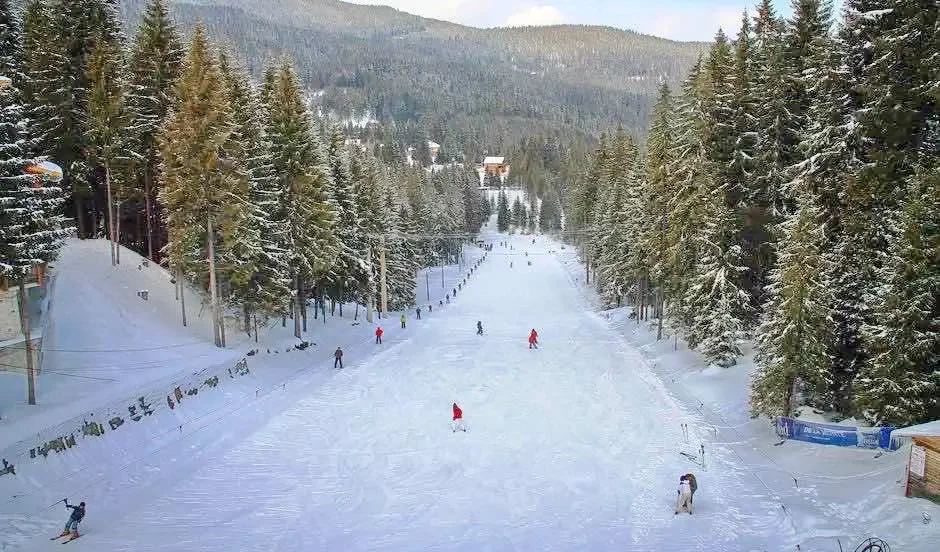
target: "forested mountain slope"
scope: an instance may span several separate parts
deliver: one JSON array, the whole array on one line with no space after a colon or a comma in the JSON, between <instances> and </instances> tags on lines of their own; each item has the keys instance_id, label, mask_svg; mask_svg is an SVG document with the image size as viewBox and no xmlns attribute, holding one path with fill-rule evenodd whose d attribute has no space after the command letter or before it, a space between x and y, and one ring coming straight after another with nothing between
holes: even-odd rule
<instances>
[{"instance_id":1,"label":"forested mountain slope","mask_svg":"<svg viewBox=\"0 0 940 552\"><path fill-rule=\"evenodd\" d=\"M479 29L414 16L387 7L354 5L334 0L184 0L170 2L175 19L187 32L199 20L219 42L229 43L256 77L271 60L286 55L294 61L301 81L310 90L325 90L318 98L324 109L345 118L352 115L361 120L364 112L383 122L416 123L452 148L470 149L497 148L531 132L562 129L593 133L621 123L628 131L643 133L660 78L677 83L705 47L699 43L680 43L612 28L581 26ZM128 34L134 32L144 0L126 0L121 6Z\"/></svg>"}]
</instances>

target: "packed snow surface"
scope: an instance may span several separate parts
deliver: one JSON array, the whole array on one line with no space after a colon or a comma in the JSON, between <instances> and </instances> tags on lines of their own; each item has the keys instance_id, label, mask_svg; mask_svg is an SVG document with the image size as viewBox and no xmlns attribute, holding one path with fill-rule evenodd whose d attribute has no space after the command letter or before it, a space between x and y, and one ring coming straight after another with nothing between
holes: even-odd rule
<instances>
[{"instance_id":1,"label":"packed snow surface","mask_svg":"<svg viewBox=\"0 0 940 552\"><path fill-rule=\"evenodd\" d=\"M105 466L94 478L57 472L55 479L31 481L37 512L17 518L15 502L0 508L8 527L22 534L0 549L59 550L49 539L68 516L62 507L39 502L66 495L89 504L81 539L69 544L75 550L102 551L414 551L555 550L702 551L792 550L812 534L839 534L842 519L866 515L855 504L817 503L808 495L791 514L781 508L781 474L758 478L760 459L741 451L690 396L684 396L618 325L593 312L591 294L577 285L577 271L552 252L558 245L544 238L484 236L495 247L451 303L415 320L411 311L407 329L398 328L397 313L383 322L387 340L382 346L361 338L345 349L345 369L334 371L326 342L314 356L293 356L305 371L280 389L253 398L246 392L229 411L203 421L152 451L123 442L119 459L82 447L63 453ZM909 526L913 505L894 509L893 526L908 533L903 550L936 551L937 526ZM699 481L692 514L673 515L679 476L692 470ZM469 431L453 433L450 426L452 402L461 406ZM831 448L830 458L871 459L873 452ZM700 373L701 393L724 400L708 389L725 374ZM865 480L839 482L853 496L864 494ZM745 378L733 382L738 394L733 407L742 410ZM525 340L533 327L539 331L539 349L530 351ZM833 541L820 541L802 550L838 550ZM766 424L754 424L748 435L768 436ZM706 446L706 468L696 464L700 442ZM265 371L264 357L254 358L253 374ZM477 320L483 322L484 336L475 335ZM895 455L887 467L904 460Z\"/></svg>"}]
</instances>

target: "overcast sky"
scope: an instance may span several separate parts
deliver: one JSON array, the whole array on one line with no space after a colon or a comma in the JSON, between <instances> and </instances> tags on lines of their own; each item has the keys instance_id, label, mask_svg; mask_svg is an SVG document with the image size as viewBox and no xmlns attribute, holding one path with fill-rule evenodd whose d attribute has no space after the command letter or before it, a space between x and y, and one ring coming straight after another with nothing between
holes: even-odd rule
<instances>
[{"instance_id":1,"label":"overcast sky","mask_svg":"<svg viewBox=\"0 0 940 552\"><path fill-rule=\"evenodd\" d=\"M720 26L732 38L740 27L741 13L746 7L752 16L757 1L734 0L348 0L355 3L387 5L414 14L479 27L564 24L562 23L608 25L677 40L711 40ZM773 0L777 12L789 16L791 12L789 0Z\"/></svg>"}]
</instances>

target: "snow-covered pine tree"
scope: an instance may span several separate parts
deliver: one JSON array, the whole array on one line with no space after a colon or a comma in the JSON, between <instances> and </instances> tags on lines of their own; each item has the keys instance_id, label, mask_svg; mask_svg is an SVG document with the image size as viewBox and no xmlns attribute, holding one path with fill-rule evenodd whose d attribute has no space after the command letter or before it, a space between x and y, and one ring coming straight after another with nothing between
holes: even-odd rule
<instances>
[{"instance_id":1,"label":"snow-covered pine tree","mask_svg":"<svg viewBox=\"0 0 940 552\"><path fill-rule=\"evenodd\" d=\"M283 317L289 313L291 283L287 261L288 228L283 221L276 219L280 211L279 191L269 155L269 145L263 134L263 110L256 94L251 88L248 74L232 66L225 55L220 55L220 70L226 86L233 128L232 133L225 145L226 154L234 160L233 177L247 181L247 197L232 199L241 203L243 208L232 222L231 237L220 252L220 260L230 288L229 302L242 310L244 331L250 335L253 328L257 339L257 322L266 323L269 317Z\"/></svg>"},{"instance_id":2,"label":"snow-covered pine tree","mask_svg":"<svg viewBox=\"0 0 940 552\"><path fill-rule=\"evenodd\" d=\"M22 69L23 65L23 40L22 25L16 12L11 9L10 0L0 0L0 75L9 78L19 88L23 83Z\"/></svg>"},{"instance_id":3,"label":"snow-covered pine tree","mask_svg":"<svg viewBox=\"0 0 940 552\"><path fill-rule=\"evenodd\" d=\"M742 241L746 246L746 264L750 269L749 278L752 290L759 294L766 282L767 274L774 264L773 245L770 229L779 223L792 206L786 195L787 169L792 163L799 137L793 116L788 110L788 76L783 37L783 23L775 13L770 0L762 0L754 20L754 40L752 44L752 66L754 70L750 94L758 108L754 127L758 132L755 148L753 178L749 179L751 187L745 199L748 208L746 226L742 233Z\"/></svg>"},{"instance_id":4,"label":"snow-covered pine tree","mask_svg":"<svg viewBox=\"0 0 940 552\"><path fill-rule=\"evenodd\" d=\"M561 216L560 205L558 195L553 188L550 188L544 195L541 202L538 217L540 232L553 232L561 229ZM520 216L520 226L524 226L525 218L525 210L524 206Z\"/></svg>"},{"instance_id":5,"label":"snow-covered pine tree","mask_svg":"<svg viewBox=\"0 0 940 552\"><path fill-rule=\"evenodd\" d=\"M525 209L518 195L516 197L512 204L510 219L511 221L511 225L519 229L524 228L525 224L524 217Z\"/></svg>"},{"instance_id":6,"label":"snow-covered pine tree","mask_svg":"<svg viewBox=\"0 0 940 552\"><path fill-rule=\"evenodd\" d=\"M147 258L154 259L154 253L163 246L162 231L155 232L154 226L162 223L154 208L154 182L158 182L158 151L156 136L172 102L173 87L178 76L183 52L178 33L169 15L165 0L149 0L138 26L130 58L128 90L126 96L130 130L133 137L133 150L140 156L139 169L141 183L138 187L143 195L147 237Z\"/></svg>"},{"instance_id":7,"label":"snow-covered pine tree","mask_svg":"<svg viewBox=\"0 0 940 552\"><path fill-rule=\"evenodd\" d=\"M674 324L691 329L695 313L685 301L690 276L699 253L697 235L704 226L705 219L703 195L714 188L715 169L707 158L704 138L708 121L704 89L706 76L702 63L697 62L682 87L682 96L677 100L674 138L669 156L672 163L669 167L665 195L668 199L667 209L665 254L662 263L664 275L667 279L667 295L670 299L668 309ZM698 344L693 341L689 345Z\"/></svg>"},{"instance_id":8,"label":"snow-covered pine tree","mask_svg":"<svg viewBox=\"0 0 940 552\"><path fill-rule=\"evenodd\" d=\"M508 230L511 222L511 216L507 197L504 191L500 191L498 196L497 205L497 231L504 232Z\"/></svg>"},{"instance_id":9,"label":"snow-covered pine tree","mask_svg":"<svg viewBox=\"0 0 940 552\"><path fill-rule=\"evenodd\" d=\"M366 242L361 227L350 166L350 162L344 136L339 127L335 125L331 128L327 152L333 180L332 201L337 214L336 229L339 254L330 273L328 288L330 297L342 303L352 298L361 297L369 282L369 268L366 263Z\"/></svg>"},{"instance_id":10,"label":"snow-covered pine tree","mask_svg":"<svg viewBox=\"0 0 940 552\"><path fill-rule=\"evenodd\" d=\"M382 225L384 204L380 187L380 175L377 159L364 152L354 152L351 158L350 170L352 179L354 183L354 196L356 200L356 207L365 241L366 255L366 265L368 269L369 282L366 288L361 291L362 295L356 299L368 308L373 308L377 297L379 281L377 276L379 261L376 247L379 241L376 237L385 231Z\"/></svg>"},{"instance_id":11,"label":"snow-covered pine tree","mask_svg":"<svg viewBox=\"0 0 940 552\"><path fill-rule=\"evenodd\" d=\"M131 186L127 179L130 175L129 167L135 161L129 158L126 149L129 138L127 131L128 115L125 103L126 76L123 70L124 62L119 44L110 41L104 36L99 36L88 58L87 80L88 84L87 98L88 102L84 122L87 133L89 164L102 167L106 198L108 231L112 265L119 264L119 226L122 198L127 194L122 190ZM124 163L120 168L117 163Z\"/></svg>"},{"instance_id":12,"label":"snow-covered pine tree","mask_svg":"<svg viewBox=\"0 0 940 552\"><path fill-rule=\"evenodd\" d=\"M886 259L878 274L881 283L868 300L874 304L873 322L862 328L870 358L855 381L858 407L872 421L879 424L909 425L940 418L940 294L940 208L937 201L937 191L940 187L940 167L934 166L919 171L911 180L898 217L892 217L891 237L885 253Z\"/></svg>"},{"instance_id":13,"label":"snow-covered pine tree","mask_svg":"<svg viewBox=\"0 0 940 552\"><path fill-rule=\"evenodd\" d=\"M673 99L668 84L664 81L660 86L658 99L653 111L646 143L645 184L642 195L643 215L643 230L640 238L643 249L647 254L646 264L650 267L650 277L659 288L665 284L666 221L668 214L666 207L669 200L667 179L669 166L672 162L669 156L673 140L673 124L674 110Z\"/></svg>"},{"instance_id":14,"label":"snow-covered pine tree","mask_svg":"<svg viewBox=\"0 0 940 552\"><path fill-rule=\"evenodd\" d=\"M29 126L24 107L20 102L21 94L14 81L8 86L0 90L0 281L21 282L30 272L34 265L54 260L68 233L65 227L65 219L61 213L64 200L63 190L58 184L41 177L25 174L26 167L40 160L31 158L27 149L31 141L28 134Z\"/></svg>"},{"instance_id":15,"label":"snow-covered pine tree","mask_svg":"<svg viewBox=\"0 0 940 552\"><path fill-rule=\"evenodd\" d=\"M752 381L750 398L751 410L754 415L790 415L795 404L793 395L798 386L823 394L832 381L829 369L829 342L831 338L827 316L832 300L827 284L821 277L824 272L825 229L821 211L811 193L805 191L800 194L797 210L780 225L781 238L778 242L777 263L770 275L768 299L757 334L758 348L757 362L759 367Z\"/></svg>"},{"instance_id":16,"label":"snow-covered pine tree","mask_svg":"<svg viewBox=\"0 0 940 552\"><path fill-rule=\"evenodd\" d=\"M281 192L282 208L289 226L292 246L289 263L294 284L294 335L301 338L301 316L305 313L306 287L322 280L331 268L337 254L338 244L335 234L335 213L329 202L332 179L320 139L313 131L309 115L300 94L296 76L289 62L283 61L279 67L273 89L268 92L267 119L267 136L271 144L271 161Z\"/></svg>"},{"instance_id":17,"label":"snow-covered pine tree","mask_svg":"<svg viewBox=\"0 0 940 552\"><path fill-rule=\"evenodd\" d=\"M734 240L736 232L730 211L725 204L725 195L719 187L703 198L707 215L704 222L704 227L697 237L699 253L684 301L694 314L688 333L691 342L696 342L699 348L709 361L721 366L732 366L741 354L740 347L747 335L746 322L750 301L748 294L740 286L740 276L746 269L742 264L740 247Z\"/></svg>"},{"instance_id":18,"label":"snow-covered pine tree","mask_svg":"<svg viewBox=\"0 0 940 552\"><path fill-rule=\"evenodd\" d=\"M218 299L216 246L230 242L233 222L238 220L243 210L243 203L232 198L246 198L249 194L247 179L238 177L234 170L235 159L229 158L225 147L234 129L226 87L202 26L196 25L180 78L176 84L175 104L158 137L162 165L163 185L158 196L163 206L169 234L167 254L171 270L201 284L209 290L216 346L224 346L222 335L223 314Z\"/></svg>"}]
</instances>

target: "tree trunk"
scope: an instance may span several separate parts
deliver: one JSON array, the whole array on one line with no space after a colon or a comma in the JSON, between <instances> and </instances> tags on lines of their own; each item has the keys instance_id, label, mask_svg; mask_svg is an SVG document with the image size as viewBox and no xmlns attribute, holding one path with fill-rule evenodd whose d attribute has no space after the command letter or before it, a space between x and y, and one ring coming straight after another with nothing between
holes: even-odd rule
<instances>
[{"instance_id":1,"label":"tree trunk","mask_svg":"<svg viewBox=\"0 0 940 552\"><path fill-rule=\"evenodd\" d=\"M92 220L92 228L91 235L93 238L98 236L97 235L99 224L98 209L93 209L91 214ZM81 238L81 233L80 236Z\"/></svg>"},{"instance_id":2,"label":"tree trunk","mask_svg":"<svg viewBox=\"0 0 940 552\"><path fill-rule=\"evenodd\" d=\"M253 317L254 333L254 339L255 343L258 343L258 329L257 316L253 314L252 319Z\"/></svg>"},{"instance_id":3,"label":"tree trunk","mask_svg":"<svg viewBox=\"0 0 940 552\"><path fill-rule=\"evenodd\" d=\"M86 236L84 226L83 198L80 192L75 192L73 195L73 203L75 207L76 215L77 234L80 239L85 239Z\"/></svg>"},{"instance_id":4,"label":"tree trunk","mask_svg":"<svg viewBox=\"0 0 940 552\"><path fill-rule=\"evenodd\" d=\"M657 289L657 308L658 312L657 333L657 341L662 340L663 318L663 300L664 302L662 288L660 285Z\"/></svg>"},{"instance_id":5,"label":"tree trunk","mask_svg":"<svg viewBox=\"0 0 940 552\"><path fill-rule=\"evenodd\" d=\"M325 297L325 286L322 285L318 286L319 292L319 301L321 309L321 316L323 324L326 324L326 320Z\"/></svg>"},{"instance_id":6,"label":"tree trunk","mask_svg":"<svg viewBox=\"0 0 940 552\"><path fill-rule=\"evenodd\" d=\"M149 161L145 164L144 177L144 190L145 204L146 222L147 244L147 258L153 261L153 242L152 219L151 192L152 181L151 166Z\"/></svg>"},{"instance_id":7,"label":"tree trunk","mask_svg":"<svg viewBox=\"0 0 940 552\"><path fill-rule=\"evenodd\" d=\"M105 168L105 178L107 199L108 225L108 234L110 243L111 259L112 267L117 264L116 258L115 241L115 231L114 214L112 196L110 172L109 164L107 161L104 166Z\"/></svg>"},{"instance_id":8,"label":"tree trunk","mask_svg":"<svg viewBox=\"0 0 940 552\"><path fill-rule=\"evenodd\" d=\"M791 416L791 410L792 400L795 382L795 377L791 374L787 374L785 380L786 385L783 400L783 415L787 417Z\"/></svg>"},{"instance_id":9,"label":"tree trunk","mask_svg":"<svg viewBox=\"0 0 940 552\"><path fill-rule=\"evenodd\" d=\"M245 302L243 305L244 325L244 330L249 336L251 335L250 320L251 315L249 305Z\"/></svg>"},{"instance_id":10,"label":"tree trunk","mask_svg":"<svg viewBox=\"0 0 940 552\"><path fill-rule=\"evenodd\" d=\"M301 280L298 292L300 311L303 332L307 332L307 301L306 291L304 287L307 283ZM316 304L314 310L316 315Z\"/></svg>"},{"instance_id":11,"label":"tree trunk","mask_svg":"<svg viewBox=\"0 0 940 552\"><path fill-rule=\"evenodd\" d=\"M185 328L187 325L187 321L185 305L185 292L184 281L182 271L177 271L177 279L179 286L179 297L181 305L182 320L182 324Z\"/></svg>"},{"instance_id":12,"label":"tree trunk","mask_svg":"<svg viewBox=\"0 0 940 552\"><path fill-rule=\"evenodd\" d=\"M22 330L25 340L24 345L24 349L26 361L27 387L27 404L36 406L35 375L32 352L29 310L25 285L26 276L24 274L19 281L20 311L21 316Z\"/></svg>"},{"instance_id":13,"label":"tree trunk","mask_svg":"<svg viewBox=\"0 0 940 552\"><path fill-rule=\"evenodd\" d=\"M300 313L300 303L301 297L299 271L295 276L295 286L296 290L295 294L293 310L294 316L293 315L294 325L294 335L297 339L301 338Z\"/></svg>"},{"instance_id":14,"label":"tree trunk","mask_svg":"<svg viewBox=\"0 0 940 552\"><path fill-rule=\"evenodd\" d=\"M212 216L210 213L207 217L207 231L209 275L210 303L210 307L212 314L214 337L214 342L217 347L222 347L222 338L220 334L216 277L214 253L214 232L212 222Z\"/></svg>"},{"instance_id":15,"label":"tree trunk","mask_svg":"<svg viewBox=\"0 0 940 552\"><path fill-rule=\"evenodd\" d=\"M217 304L219 308L217 317L219 325L221 347L226 348L226 333L224 317L224 311L221 305L221 300L223 297L221 291L221 283L217 281L217 298Z\"/></svg>"},{"instance_id":16,"label":"tree trunk","mask_svg":"<svg viewBox=\"0 0 940 552\"><path fill-rule=\"evenodd\" d=\"M115 221L115 250L116 264L120 266L120 246L121 218L120 214L121 208L121 202L116 202Z\"/></svg>"}]
</instances>

